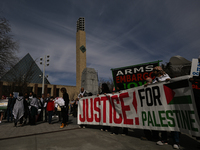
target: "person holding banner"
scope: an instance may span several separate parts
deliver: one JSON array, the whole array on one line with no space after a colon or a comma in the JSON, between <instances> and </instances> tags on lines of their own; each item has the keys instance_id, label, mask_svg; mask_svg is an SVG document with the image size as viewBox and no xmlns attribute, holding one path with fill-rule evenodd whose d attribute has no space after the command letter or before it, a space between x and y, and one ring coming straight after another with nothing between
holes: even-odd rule
<instances>
[{"instance_id":1,"label":"person holding banner","mask_svg":"<svg viewBox=\"0 0 200 150\"><path fill-rule=\"evenodd\" d=\"M143 137L142 135L141 140L158 140L159 138L158 134L156 133L158 132L153 132L152 134L151 130L144 129L143 131L145 136ZM151 77L147 77L146 80L146 84L145 82L144 87L146 87L150 84L152 84L152 78Z\"/></svg>"},{"instance_id":2,"label":"person holding banner","mask_svg":"<svg viewBox=\"0 0 200 150\"><path fill-rule=\"evenodd\" d=\"M86 91L83 87L81 87L80 92L78 95L77 101L76 99L77 105L75 106L79 106L78 105L79 98L80 99L84 97L87 97L88 95ZM83 124L82 124L78 127L81 128L85 128L87 126ZM75 116L76 116L76 115L75 114Z\"/></svg>"},{"instance_id":3,"label":"person holding banner","mask_svg":"<svg viewBox=\"0 0 200 150\"><path fill-rule=\"evenodd\" d=\"M193 86L193 91L196 105L199 119L200 117L200 93L199 95L200 91L200 76L195 77L195 76L189 79L189 81L196 87L194 88Z\"/></svg>"},{"instance_id":4,"label":"person holding banner","mask_svg":"<svg viewBox=\"0 0 200 150\"><path fill-rule=\"evenodd\" d=\"M123 83L121 83L117 84L117 86L116 91L120 93L124 90L125 90L124 85ZM118 134L120 127L113 127L113 132L111 132L111 135ZM128 128L123 127L122 130L122 134L121 135L123 136L128 135Z\"/></svg>"},{"instance_id":5,"label":"person holding banner","mask_svg":"<svg viewBox=\"0 0 200 150\"><path fill-rule=\"evenodd\" d=\"M155 79L151 82L154 83L164 81L169 81L171 79L168 74L163 71L162 67L158 66L157 66L153 68L153 74L155 75Z\"/></svg>"},{"instance_id":6,"label":"person holding banner","mask_svg":"<svg viewBox=\"0 0 200 150\"><path fill-rule=\"evenodd\" d=\"M102 89L101 93L100 93L96 96L100 96L98 95L101 94L107 95L105 94L111 93L107 84L106 83L102 83L102 85L101 89ZM102 126L101 131L106 131L106 132L111 129L110 128L109 126Z\"/></svg>"},{"instance_id":7,"label":"person holding banner","mask_svg":"<svg viewBox=\"0 0 200 150\"><path fill-rule=\"evenodd\" d=\"M154 83L165 81L169 81L171 79L168 74L166 74L160 66L157 66L153 68L153 74L155 75L155 79L151 82ZM155 144L160 145L168 144L167 131L161 131L161 140L157 141L157 143ZM159 137L159 131L154 131L154 130L152 131L154 136L157 137Z\"/></svg>"},{"instance_id":8,"label":"person holding banner","mask_svg":"<svg viewBox=\"0 0 200 150\"><path fill-rule=\"evenodd\" d=\"M154 83L165 81L169 81L171 79L168 74L164 72L162 68L159 66L157 66L153 68L153 74L156 76L155 79L151 82ZM180 133L176 131L171 132L172 134L173 142L174 140L173 148L178 149L180 149L179 140ZM168 143L167 131L161 131L161 140L156 142L156 144L161 146L165 144L169 144ZM153 131L154 134L159 134L159 132L157 131Z\"/></svg>"},{"instance_id":9,"label":"person holding banner","mask_svg":"<svg viewBox=\"0 0 200 150\"><path fill-rule=\"evenodd\" d=\"M199 95L200 91L200 74L199 72L199 76L194 76L188 80L193 84L193 92L195 100L197 112L198 114L199 119L200 117L200 93ZM197 140L200 140L200 137L196 137ZM199 57L199 63L200 61L200 55Z\"/></svg>"},{"instance_id":10,"label":"person holding banner","mask_svg":"<svg viewBox=\"0 0 200 150\"><path fill-rule=\"evenodd\" d=\"M87 97L88 95L88 94L84 88L82 87L81 86L80 92L78 96L78 99L80 99L84 97Z\"/></svg>"},{"instance_id":11,"label":"person holding banner","mask_svg":"<svg viewBox=\"0 0 200 150\"><path fill-rule=\"evenodd\" d=\"M145 88L148 84L152 84L152 78L151 77L147 77L146 79L146 83L144 85Z\"/></svg>"}]
</instances>

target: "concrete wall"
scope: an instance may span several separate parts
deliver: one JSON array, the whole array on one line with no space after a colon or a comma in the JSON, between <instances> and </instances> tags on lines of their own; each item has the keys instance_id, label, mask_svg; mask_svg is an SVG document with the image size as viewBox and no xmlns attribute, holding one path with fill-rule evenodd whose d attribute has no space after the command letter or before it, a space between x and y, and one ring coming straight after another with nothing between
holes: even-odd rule
<instances>
[{"instance_id":1,"label":"concrete wall","mask_svg":"<svg viewBox=\"0 0 200 150\"><path fill-rule=\"evenodd\" d=\"M96 73L95 69L91 68L85 68L82 73L81 87L84 87L85 90L92 93L93 94L98 94L98 80L97 71Z\"/></svg>"}]
</instances>

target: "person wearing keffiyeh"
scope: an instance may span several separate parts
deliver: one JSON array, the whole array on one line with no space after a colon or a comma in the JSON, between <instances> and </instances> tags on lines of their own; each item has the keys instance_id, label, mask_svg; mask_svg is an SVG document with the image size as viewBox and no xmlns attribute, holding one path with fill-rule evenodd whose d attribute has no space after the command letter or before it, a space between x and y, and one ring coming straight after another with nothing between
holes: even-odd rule
<instances>
[{"instance_id":1,"label":"person wearing keffiyeh","mask_svg":"<svg viewBox=\"0 0 200 150\"><path fill-rule=\"evenodd\" d=\"M18 96L14 105L13 111L14 121L14 125L17 126L17 123L20 119L20 124L21 126L23 122L24 108L24 98L22 93L19 93L19 96Z\"/></svg>"},{"instance_id":2,"label":"person wearing keffiyeh","mask_svg":"<svg viewBox=\"0 0 200 150\"><path fill-rule=\"evenodd\" d=\"M78 96L79 99L83 97L84 97L88 96L86 90L85 91L83 87L82 87Z\"/></svg>"},{"instance_id":3,"label":"person wearing keffiyeh","mask_svg":"<svg viewBox=\"0 0 200 150\"><path fill-rule=\"evenodd\" d=\"M30 105L31 109L30 107L31 120L30 124L33 125L37 124L36 123L36 119L38 114L39 103L38 99L37 99L35 94L33 94L33 97L30 103Z\"/></svg>"}]
</instances>

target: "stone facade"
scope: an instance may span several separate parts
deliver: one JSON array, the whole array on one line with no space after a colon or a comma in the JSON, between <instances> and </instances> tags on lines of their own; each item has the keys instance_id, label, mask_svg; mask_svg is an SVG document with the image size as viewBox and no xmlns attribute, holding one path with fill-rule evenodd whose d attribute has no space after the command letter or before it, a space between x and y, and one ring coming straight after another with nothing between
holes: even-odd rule
<instances>
[{"instance_id":1,"label":"stone facade","mask_svg":"<svg viewBox=\"0 0 200 150\"><path fill-rule=\"evenodd\" d=\"M76 34L76 85L78 92L81 86L81 76L83 71L86 67L86 51L82 51L81 49L83 46L86 47L86 36L85 31L79 30L78 31Z\"/></svg>"},{"instance_id":2,"label":"stone facade","mask_svg":"<svg viewBox=\"0 0 200 150\"><path fill-rule=\"evenodd\" d=\"M97 71L96 73L95 69L91 68L85 68L82 73L81 87L85 87L83 88L88 92L90 92L94 95L98 94L98 80Z\"/></svg>"},{"instance_id":3,"label":"stone facade","mask_svg":"<svg viewBox=\"0 0 200 150\"><path fill-rule=\"evenodd\" d=\"M61 93L60 89L63 87L67 89L67 92L69 95L70 100L76 98L78 94L79 90L78 92L76 86L57 85L47 84L45 84L44 89L44 94L46 97L47 93L50 93L51 96L58 97L62 97L62 93ZM27 91L29 92L32 91L39 96L41 96L42 86L42 84L33 83L29 83L31 84L28 84L28 89L32 89ZM8 88L13 84L10 82L0 82L0 89L3 89L1 90L0 91L0 95L4 95L4 93L3 93L6 89L5 90L6 86ZM7 95L5 96L10 96L8 95Z\"/></svg>"}]
</instances>

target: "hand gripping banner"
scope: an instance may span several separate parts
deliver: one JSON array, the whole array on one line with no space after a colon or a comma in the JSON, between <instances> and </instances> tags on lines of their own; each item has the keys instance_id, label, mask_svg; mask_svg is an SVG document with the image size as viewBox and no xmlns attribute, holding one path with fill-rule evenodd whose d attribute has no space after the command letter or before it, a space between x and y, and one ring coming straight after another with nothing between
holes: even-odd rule
<instances>
[{"instance_id":1,"label":"hand gripping banner","mask_svg":"<svg viewBox=\"0 0 200 150\"><path fill-rule=\"evenodd\" d=\"M119 93L110 94L97 96L85 97L79 100L78 109L78 124L102 125L122 127L142 129L158 130L167 131L178 131L192 135L196 136L200 136L200 124L198 115L195 103L192 86L188 79L191 76L181 76L183 77L174 78L167 82L161 82L154 84L149 85L146 87L142 86L129 89L122 91Z\"/></svg>"}]
</instances>

